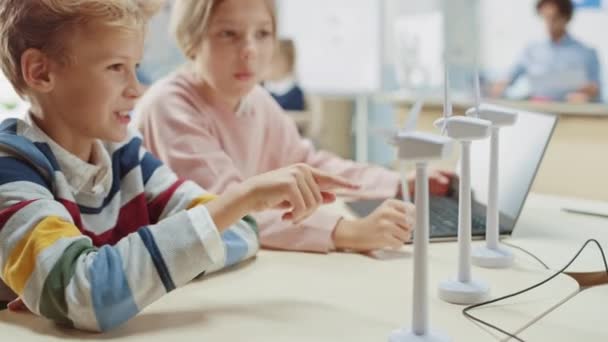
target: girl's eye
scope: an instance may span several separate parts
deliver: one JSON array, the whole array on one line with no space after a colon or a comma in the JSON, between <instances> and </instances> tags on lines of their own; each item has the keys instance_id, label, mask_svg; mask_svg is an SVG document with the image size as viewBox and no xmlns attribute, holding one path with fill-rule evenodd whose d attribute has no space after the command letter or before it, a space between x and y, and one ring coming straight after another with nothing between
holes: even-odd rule
<instances>
[{"instance_id":1,"label":"girl's eye","mask_svg":"<svg viewBox=\"0 0 608 342\"><path fill-rule=\"evenodd\" d=\"M231 38L236 36L236 33L233 31L225 30L227 31L221 31L219 35L222 37Z\"/></svg>"},{"instance_id":2,"label":"girl's eye","mask_svg":"<svg viewBox=\"0 0 608 342\"><path fill-rule=\"evenodd\" d=\"M265 38L271 35L271 32L266 30L261 30L263 31L258 31L257 35L259 39L260 38Z\"/></svg>"}]
</instances>

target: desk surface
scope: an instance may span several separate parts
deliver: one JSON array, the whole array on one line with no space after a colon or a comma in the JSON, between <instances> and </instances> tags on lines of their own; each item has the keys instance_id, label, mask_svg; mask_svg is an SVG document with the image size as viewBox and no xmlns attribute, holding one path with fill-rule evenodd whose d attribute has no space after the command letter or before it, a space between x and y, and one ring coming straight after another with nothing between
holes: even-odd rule
<instances>
[{"instance_id":1,"label":"desk surface","mask_svg":"<svg viewBox=\"0 0 608 342\"><path fill-rule=\"evenodd\" d=\"M579 209L604 213L608 213L608 202L587 200L530 193L528 197L523 210L516 224L513 234L505 241L509 243L525 249L539 258L554 271L560 269L568 263L587 240L593 238L598 240L604 249L608 258L608 218L589 216L565 212L562 208ZM589 245L567 271L571 273L599 272L606 271L599 251L595 245ZM341 203L334 203L332 209L340 212L347 217L355 217Z\"/></svg>"},{"instance_id":2,"label":"desk surface","mask_svg":"<svg viewBox=\"0 0 608 342\"><path fill-rule=\"evenodd\" d=\"M608 213L608 202L592 201L535 194L531 194L528 199L512 236L509 242L520 247L524 248L537 256L550 267L556 270L565 266L582 246L585 241L592 238L597 239L608 254L608 219L565 212L561 208L575 208ZM567 271L572 272L597 272L606 270L599 251L595 245L589 245Z\"/></svg>"},{"instance_id":3,"label":"desk surface","mask_svg":"<svg viewBox=\"0 0 608 342\"><path fill-rule=\"evenodd\" d=\"M104 335L92 335L74 331L60 330L47 321L29 314L0 313L0 332L14 341L56 341L67 339L104 339L138 341L164 341L177 337L182 341L339 341L385 341L391 330L411 324L411 246L405 246L401 251L384 254L392 257L381 260L361 255L338 253L327 255L264 251L253 261L234 270L194 282L183 288L176 290L152 305L123 327ZM433 244L430 249L430 313L432 325L449 333L455 341L485 341L503 338L473 323L462 316L462 307L445 303L437 298L437 283L455 274L456 244ZM545 313L579 291L577 283L569 277L562 275L542 289L508 301L475 311L475 314L510 331L522 330ZM489 270L474 268L474 276L490 281L493 296L499 296L528 286L546 277L537 262L522 253L517 255L517 266L509 270Z\"/></svg>"},{"instance_id":4,"label":"desk surface","mask_svg":"<svg viewBox=\"0 0 608 342\"><path fill-rule=\"evenodd\" d=\"M264 251L255 260L230 271L194 282L173 292L152 305L123 327L104 335L93 335L59 329L47 321L29 314L0 313L0 332L23 342L68 339L103 339L160 341L179 336L181 340L280 341L331 341L348 339L352 341L384 341L391 330L411 324L411 246L406 246L398 252L384 253L383 261L362 255L336 253L328 255ZM553 268L558 268L567 262L585 239L592 236L601 240L604 247L608 241L607 220L561 212L563 206L603 210L606 203L576 200L531 194L514 234L509 241L534 253ZM562 274L553 281L527 294L473 311L474 315L530 340L547 340L546 336L571 336L557 332L553 327L561 325L567 333L569 321L573 326L581 320L571 318L584 308L596 307L601 300L588 297L599 291L605 300L608 286L579 293L576 280ZM439 243L430 245L430 305L431 325L449 333L455 341L483 341L505 339L501 335L473 323L462 316L462 307L445 303L437 298L437 283L456 273L456 245L452 243ZM507 270L473 268L473 277L489 281L493 298L525 288L549 276L538 262L522 252L515 250L517 266ZM572 266L578 271L601 269L597 251L592 250L583 254L583 261ZM605 328L591 319L589 329L584 329L590 340L598 340L597 329ZM330 207L347 215L344 206L338 203Z\"/></svg>"},{"instance_id":5,"label":"desk surface","mask_svg":"<svg viewBox=\"0 0 608 342\"><path fill-rule=\"evenodd\" d=\"M527 341L536 341L569 342L574 341L597 342L605 342L608 338L608 327L606 315L608 303L608 285L589 288L581 292L544 317L519 335Z\"/></svg>"},{"instance_id":6,"label":"desk surface","mask_svg":"<svg viewBox=\"0 0 608 342\"><path fill-rule=\"evenodd\" d=\"M599 103L577 104L562 102L545 102L519 101L500 99L484 99L485 102L527 110L541 112L564 115L601 116L608 116L608 105ZM414 95L400 91L382 94L375 96L375 100L383 102L390 102L398 105L411 106L417 99ZM472 99L467 99L453 98L453 104L458 113L473 106ZM443 105L441 97L431 97L425 99L425 108L435 107L439 108Z\"/></svg>"}]
</instances>

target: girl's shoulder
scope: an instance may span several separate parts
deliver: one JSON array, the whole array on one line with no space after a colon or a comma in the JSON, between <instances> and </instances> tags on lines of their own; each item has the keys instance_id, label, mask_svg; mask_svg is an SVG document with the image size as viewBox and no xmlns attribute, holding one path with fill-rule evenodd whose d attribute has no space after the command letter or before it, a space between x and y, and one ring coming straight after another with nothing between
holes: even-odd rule
<instances>
[{"instance_id":1,"label":"girl's shoulder","mask_svg":"<svg viewBox=\"0 0 608 342\"><path fill-rule=\"evenodd\" d=\"M188 94L192 95L196 93L195 90L196 85L194 83L192 77L187 70L181 68L160 79L154 83L147 89L142 97L143 101L147 98L157 99L169 96L174 96Z\"/></svg>"},{"instance_id":2,"label":"girl's shoulder","mask_svg":"<svg viewBox=\"0 0 608 342\"><path fill-rule=\"evenodd\" d=\"M272 115L280 115L284 114L282 109L274 98L267 89L260 85L256 85L243 101L256 110L263 111Z\"/></svg>"},{"instance_id":3,"label":"girl's shoulder","mask_svg":"<svg viewBox=\"0 0 608 342\"><path fill-rule=\"evenodd\" d=\"M145 115L159 111L166 112L169 108L173 112L182 110L193 111L199 111L204 102L198 94L195 87L188 74L182 70L178 70L153 83L138 101L135 110L135 116Z\"/></svg>"}]
</instances>

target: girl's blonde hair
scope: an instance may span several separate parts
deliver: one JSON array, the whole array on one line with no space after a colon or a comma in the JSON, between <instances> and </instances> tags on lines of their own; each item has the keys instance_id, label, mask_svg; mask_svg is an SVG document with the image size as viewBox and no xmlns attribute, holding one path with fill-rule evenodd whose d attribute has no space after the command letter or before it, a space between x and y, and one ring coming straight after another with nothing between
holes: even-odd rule
<instances>
[{"instance_id":1,"label":"girl's blonde hair","mask_svg":"<svg viewBox=\"0 0 608 342\"><path fill-rule=\"evenodd\" d=\"M170 28L177 40L178 45L186 57L193 60L200 45L208 29L212 15L223 0L175 0L172 11L172 16ZM269 9L272 18L273 32L276 36L276 12L274 0L265 0Z\"/></svg>"},{"instance_id":2,"label":"girl's blonde hair","mask_svg":"<svg viewBox=\"0 0 608 342\"><path fill-rule=\"evenodd\" d=\"M112 26L129 29L143 29L147 21L163 4L163 0L0 0L0 67L19 95L24 96L27 88L22 76L21 63L21 56L27 49L35 48L61 60L66 60L65 50L66 36L77 27L92 21L97 21Z\"/></svg>"}]
</instances>

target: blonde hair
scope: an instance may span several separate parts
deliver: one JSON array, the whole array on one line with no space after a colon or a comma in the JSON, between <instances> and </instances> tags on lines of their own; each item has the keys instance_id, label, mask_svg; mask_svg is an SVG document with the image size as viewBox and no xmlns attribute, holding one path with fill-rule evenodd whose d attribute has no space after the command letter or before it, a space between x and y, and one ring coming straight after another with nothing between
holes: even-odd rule
<instances>
[{"instance_id":1,"label":"blonde hair","mask_svg":"<svg viewBox=\"0 0 608 342\"><path fill-rule=\"evenodd\" d=\"M75 28L92 21L99 21L107 25L130 29L136 29L143 28L149 18L163 5L163 0L0 0L0 67L19 95L24 96L27 89L21 70L21 56L28 49L32 48L40 50L63 61L65 60L65 35Z\"/></svg>"},{"instance_id":2,"label":"blonde hair","mask_svg":"<svg viewBox=\"0 0 608 342\"><path fill-rule=\"evenodd\" d=\"M208 29L212 16L219 5L221 4L222 0L175 0L173 5L170 29L177 41L178 45L186 57L192 60L195 58L196 52L200 45ZM274 0L265 0L270 12L272 18L273 32L276 36L276 12Z\"/></svg>"}]
</instances>

